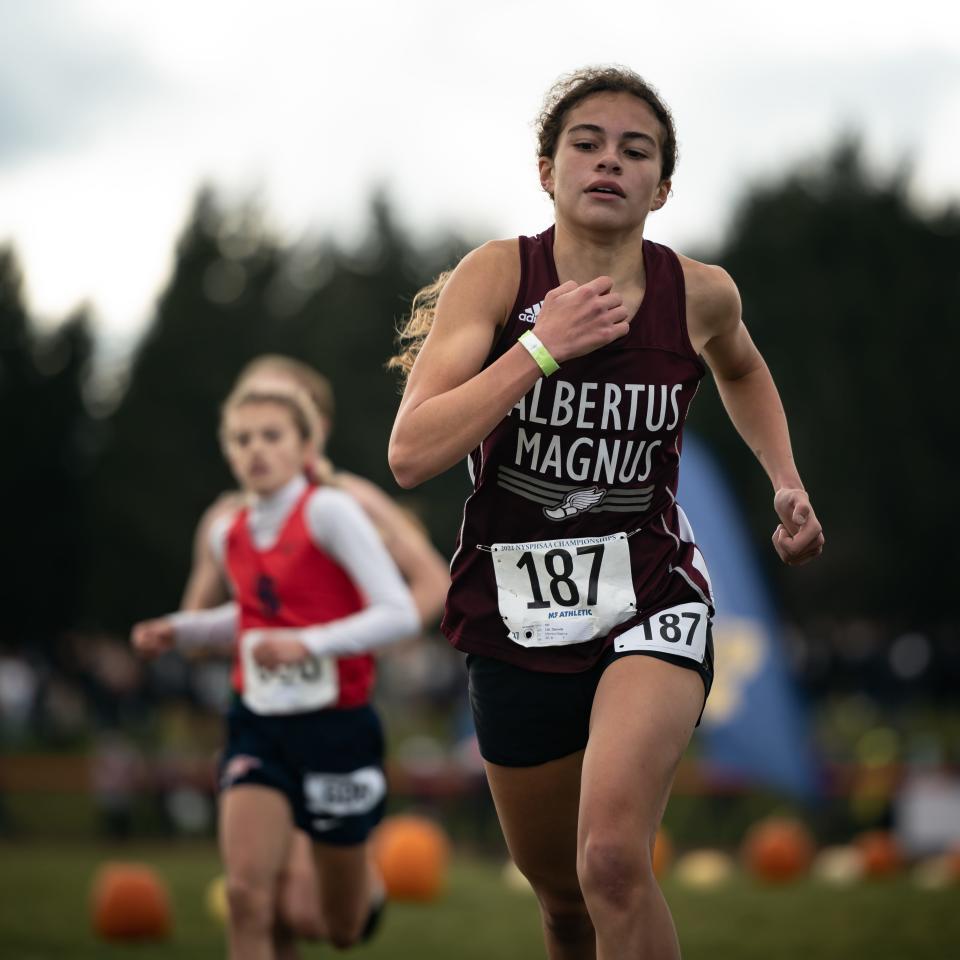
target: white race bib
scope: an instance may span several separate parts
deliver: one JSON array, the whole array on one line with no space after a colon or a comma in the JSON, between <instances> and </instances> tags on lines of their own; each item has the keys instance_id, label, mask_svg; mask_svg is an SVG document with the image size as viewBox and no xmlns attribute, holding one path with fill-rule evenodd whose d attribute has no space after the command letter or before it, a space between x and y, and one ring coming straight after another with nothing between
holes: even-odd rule
<instances>
[{"instance_id":1,"label":"white race bib","mask_svg":"<svg viewBox=\"0 0 960 960\"><path fill-rule=\"evenodd\" d=\"M500 543L491 546L497 584L499 609L511 639L525 648L577 644L605 635L615 626L636 615L636 598L632 579L627 534L616 533L607 536L561 539L512 544Z\"/></svg>"},{"instance_id":2,"label":"white race bib","mask_svg":"<svg viewBox=\"0 0 960 960\"><path fill-rule=\"evenodd\" d=\"M626 631L614 640L614 650L618 652L648 650L677 654L702 663L705 655L709 618L707 605L700 602L691 602L671 607L655 613L638 625Z\"/></svg>"},{"instance_id":3,"label":"white race bib","mask_svg":"<svg viewBox=\"0 0 960 960\"><path fill-rule=\"evenodd\" d=\"M242 697L245 704L256 714L290 714L325 708L336 703L339 695L339 678L335 658L310 655L299 663L284 665L276 669L268 669L256 663L253 657L253 649L263 636L262 630L248 630L241 637L241 654L243 662L244 689Z\"/></svg>"},{"instance_id":4,"label":"white race bib","mask_svg":"<svg viewBox=\"0 0 960 960\"><path fill-rule=\"evenodd\" d=\"M360 815L370 812L386 795L386 782L384 773L379 767L372 766L345 773L307 773L303 781L305 804L309 813L340 817Z\"/></svg>"}]
</instances>

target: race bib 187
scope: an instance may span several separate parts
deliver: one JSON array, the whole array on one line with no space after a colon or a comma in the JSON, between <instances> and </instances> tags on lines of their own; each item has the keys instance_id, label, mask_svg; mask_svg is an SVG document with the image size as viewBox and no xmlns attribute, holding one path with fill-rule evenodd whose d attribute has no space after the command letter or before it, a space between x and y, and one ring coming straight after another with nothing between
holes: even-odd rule
<instances>
[{"instance_id":1,"label":"race bib 187","mask_svg":"<svg viewBox=\"0 0 960 960\"><path fill-rule=\"evenodd\" d=\"M614 651L619 652L649 650L677 654L702 663L705 655L709 618L707 605L699 602L691 602L670 607L655 613L638 625L629 629L614 640Z\"/></svg>"},{"instance_id":2,"label":"race bib 187","mask_svg":"<svg viewBox=\"0 0 960 960\"><path fill-rule=\"evenodd\" d=\"M617 533L606 536L495 544L491 546L498 592L499 610L511 639L523 647L559 646L582 643L603 635L636 614L636 598L632 580L627 534Z\"/></svg>"}]
</instances>

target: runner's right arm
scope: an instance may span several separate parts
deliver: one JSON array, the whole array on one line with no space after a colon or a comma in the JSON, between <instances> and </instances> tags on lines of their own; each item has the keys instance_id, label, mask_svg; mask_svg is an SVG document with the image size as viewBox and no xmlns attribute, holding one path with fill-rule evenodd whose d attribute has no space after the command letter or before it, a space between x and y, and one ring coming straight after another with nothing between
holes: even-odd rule
<instances>
[{"instance_id":1,"label":"runner's right arm","mask_svg":"<svg viewBox=\"0 0 960 960\"><path fill-rule=\"evenodd\" d=\"M223 652L233 650L238 628L238 614L236 604L231 601L211 608L207 606L181 610L167 616L139 622L131 630L131 641L136 650L144 656L156 656L175 647L185 653L213 650ZM200 549L199 533L203 531L204 565L211 564L219 581L223 582L222 565L226 536L233 517L213 504L199 525L195 542L195 557ZM205 597L194 595L193 600L212 599L212 592ZM185 607L189 598L191 586L189 585L184 601ZM204 583L208 588L212 582L208 577ZM191 577L191 585L199 583Z\"/></svg>"},{"instance_id":2,"label":"runner's right arm","mask_svg":"<svg viewBox=\"0 0 960 960\"><path fill-rule=\"evenodd\" d=\"M515 299L520 280L518 241L493 241L471 252L454 270L439 296L434 322L410 374L393 429L388 454L391 468L399 485L408 489L450 468L477 447L543 374L523 345L514 344L486 369L482 367ZM605 276L580 285L570 280L548 293L533 330L558 364L590 352L628 333L629 326L620 295L612 293L612 281Z\"/></svg>"},{"instance_id":3,"label":"runner's right arm","mask_svg":"<svg viewBox=\"0 0 960 960\"><path fill-rule=\"evenodd\" d=\"M536 381L541 372L523 346L513 350L485 370L480 370L493 344L498 327L505 321L519 285L519 260L516 241L494 241L468 254L453 272L440 295L435 320L408 379L391 436L388 456L395 478L401 487L410 488L448 469L474 449Z\"/></svg>"}]
</instances>

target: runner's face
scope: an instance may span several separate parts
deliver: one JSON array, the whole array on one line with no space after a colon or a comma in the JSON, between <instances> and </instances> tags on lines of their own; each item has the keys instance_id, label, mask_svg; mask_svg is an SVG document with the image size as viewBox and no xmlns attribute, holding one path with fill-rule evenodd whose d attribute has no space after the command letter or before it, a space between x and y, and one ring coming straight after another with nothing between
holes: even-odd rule
<instances>
[{"instance_id":1,"label":"runner's face","mask_svg":"<svg viewBox=\"0 0 960 960\"><path fill-rule=\"evenodd\" d=\"M663 134L660 123L647 103L629 93L595 93L571 109L565 120L554 158L540 157L540 175L543 188L554 197L557 217L587 228L605 230L631 230L642 226L648 213L664 205L670 188L670 181L660 179L662 161L660 145Z\"/></svg>"},{"instance_id":2,"label":"runner's face","mask_svg":"<svg viewBox=\"0 0 960 960\"><path fill-rule=\"evenodd\" d=\"M227 412L224 433L224 450L234 476L244 490L266 496L277 491L304 470L310 447L302 438L295 425L291 412L283 405L271 402L241 404Z\"/></svg>"}]
</instances>

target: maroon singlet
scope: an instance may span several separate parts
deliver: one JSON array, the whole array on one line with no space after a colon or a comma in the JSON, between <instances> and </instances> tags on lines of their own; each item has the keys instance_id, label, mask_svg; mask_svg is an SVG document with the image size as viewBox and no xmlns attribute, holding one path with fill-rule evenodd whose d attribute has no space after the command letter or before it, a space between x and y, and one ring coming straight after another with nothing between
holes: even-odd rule
<instances>
[{"instance_id":1,"label":"maroon singlet","mask_svg":"<svg viewBox=\"0 0 960 960\"><path fill-rule=\"evenodd\" d=\"M684 277L678 257L667 247L643 239L646 289L627 336L586 356L565 362L553 376L543 377L468 457L474 488L467 500L451 570L452 581L441 629L456 648L546 672L576 672L590 668L615 637L664 608L693 601L711 602L708 573L683 512L676 503L682 427L705 368L690 343L686 322ZM588 582L592 570L604 578L604 567L590 568L600 551L588 539L623 533L636 602L606 634L558 646L525 647L511 638L493 559L508 557L514 583L526 589L523 606L550 608L551 617L589 616L597 584ZM519 238L521 277L516 301L484 366L492 364L532 327L547 292L559 285L553 254L554 227L536 236ZM550 541L536 557L517 547L512 554L490 553L493 544L521 544Z\"/></svg>"}]
</instances>

